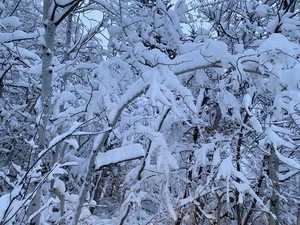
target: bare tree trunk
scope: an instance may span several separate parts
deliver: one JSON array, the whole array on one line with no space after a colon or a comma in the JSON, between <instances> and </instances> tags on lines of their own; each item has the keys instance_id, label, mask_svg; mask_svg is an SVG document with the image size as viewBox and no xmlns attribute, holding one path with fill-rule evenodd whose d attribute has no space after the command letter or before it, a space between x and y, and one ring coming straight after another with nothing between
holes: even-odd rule
<instances>
[{"instance_id":1,"label":"bare tree trunk","mask_svg":"<svg viewBox=\"0 0 300 225\"><path fill-rule=\"evenodd\" d=\"M274 216L270 215L269 214L268 224L271 225L279 225L279 199L278 195L279 189L279 182L277 174L279 166L279 161L277 156L276 155L275 150L273 146L270 145L269 144L271 156L270 154L268 165L269 165L269 176L272 182L272 195L270 201L270 209L273 214L274 215L277 217L275 219Z\"/></svg>"},{"instance_id":2,"label":"bare tree trunk","mask_svg":"<svg viewBox=\"0 0 300 225\"><path fill-rule=\"evenodd\" d=\"M246 214L243 220L243 225L247 225L250 220L252 216L255 212L254 210L256 206L257 201L255 198L252 203L250 208ZM266 177L262 174L259 179L256 186L257 186L257 191L255 192L258 197L260 194L260 190L262 186L263 182L265 178ZM265 163L263 163L263 164L265 168Z\"/></svg>"},{"instance_id":3,"label":"bare tree trunk","mask_svg":"<svg viewBox=\"0 0 300 225\"><path fill-rule=\"evenodd\" d=\"M45 148L47 145L47 131L46 131L51 111L52 81L53 68L52 67L52 61L54 48L55 38L56 25L49 20L48 15L51 4L51 0L43 0L43 9L44 35L44 42L42 48L43 48L42 63L42 75L41 73L42 87L41 99L42 101L42 122L41 120L38 128L39 140L41 148ZM29 216L39 210L41 206L41 190L39 189L36 193L31 204L29 208ZM40 214L37 214L32 220L30 224L33 225L40 225Z\"/></svg>"},{"instance_id":4,"label":"bare tree trunk","mask_svg":"<svg viewBox=\"0 0 300 225\"><path fill-rule=\"evenodd\" d=\"M300 225L300 204L298 204L297 220L297 225ZM300 194L300 176L298 176L297 179L298 194L299 196Z\"/></svg>"},{"instance_id":5,"label":"bare tree trunk","mask_svg":"<svg viewBox=\"0 0 300 225\"><path fill-rule=\"evenodd\" d=\"M43 123L44 129L45 129L48 122L51 110L51 106L52 88L51 83L52 85L53 67L52 62L54 47L56 25L50 22L46 24L45 25L45 33L44 37L45 41L45 45L43 47L43 55L42 76L42 93L41 98L42 96L43 114ZM49 0L44 0L47 1Z\"/></svg>"},{"instance_id":6,"label":"bare tree trunk","mask_svg":"<svg viewBox=\"0 0 300 225\"><path fill-rule=\"evenodd\" d=\"M41 76L42 84L42 91L41 95L42 105L42 120L39 126L39 137L42 147L46 146L47 142L46 131L47 124L49 119L51 110L52 82L53 69L52 64L53 53L54 49L55 37L56 26L53 21L49 20L48 15L51 3L51 0L44 0L43 16L44 26L44 42L42 48L43 49L42 56L42 72Z\"/></svg>"},{"instance_id":7,"label":"bare tree trunk","mask_svg":"<svg viewBox=\"0 0 300 225\"><path fill-rule=\"evenodd\" d=\"M70 60L70 51L69 51L71 47L71 37L72 31L73 19L73 15L72 13L68 15L67 20L66 35L66 39L64 52L64 56L62 62L66 62L66 61ZM63 83L62 87L64 91L66 84L66 83L70 74L71 73L65 72L63 75Z\"/></svg>"},{"instance_id":8,"label":"bare tree trunk","mask_svg":"<svg viewBox=\"0 0 300 225\"><path fill-rule=\"evenodd\" d=\"M237 171L241 172L241 162L242 156L241 152L242 148L243 132L243 127L241 127L239 136L237 141L236 158L236 163ZM236 189L235 194L235 210L237 222L237 225L242 225L242 206L239 202L239 196L240 194ZM246 124L249 118L248 112L244 117L243 122L245 124ZM237 182L240 182L240 179L237 179Z\"/></svg>"},{"instance_id":9,"label":"bare tree trunk","mask_svg":"<svg viewBox=\"0 0 300 225\"><path fill-rule=\"evenodd\" d=\"M70 55L69 51L71 47L71 37L72 31L73 19L73 15L74 14L70 13L67 18L66 36L65 49L64 57L63 61L66 61L70 59Z\"/></svg>"},{"instance_id":10,"label":"bare tree trunk","mask_svg":"<svg viewBox=\"0 0 300 225\"><path fill-rule=\"evenodd\" d=\"M300 203L298 206L298 210L297 221L297 225L300 225Z\"/></svg>"}]
</instances>

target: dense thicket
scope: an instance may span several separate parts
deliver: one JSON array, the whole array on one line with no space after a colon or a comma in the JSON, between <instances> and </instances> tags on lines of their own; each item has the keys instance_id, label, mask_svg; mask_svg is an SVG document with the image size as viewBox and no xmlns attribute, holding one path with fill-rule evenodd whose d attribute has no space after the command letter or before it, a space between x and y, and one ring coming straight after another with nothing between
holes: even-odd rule
<instances>
[{"instance_id":1,"label":"dense thicket","mask_svg":"<svg viewBox=\"0 0 300 225\"><path fill-rule=\"evenodd\" d=\"M300 153L299 149L300 131L300 44L300 2L296 0L164 0L32 0L0 0L0 225L99 225L103 224L116 225L193 225L198 224L235 225L300 225Z\"/></svg>"}]
</instances>

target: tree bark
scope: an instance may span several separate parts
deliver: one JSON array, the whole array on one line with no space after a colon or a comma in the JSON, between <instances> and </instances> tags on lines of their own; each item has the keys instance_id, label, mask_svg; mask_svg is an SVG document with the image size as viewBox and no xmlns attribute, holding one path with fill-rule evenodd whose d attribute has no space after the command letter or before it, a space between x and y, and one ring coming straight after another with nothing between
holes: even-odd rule
<instances>
[{"instance_id":1,"label":"tree bark","mask_svg":"<svg viewBox=\"0 0 300 225\"><path fill-rule=\"evenodd\" d=\"M237 141L236 158L236 163L237 171L241 172L241 161L242 153L241 155L242 146L242 142L244 135L243 133L244 129L245 128L241 127L239 136ZM239 197L240 193L236 190L235 191L235 210L237 218L237 225L242 225L242 206L239 202ZM243 122L245 124L246 124L249 118L248 112L244 117ZM240 182L239 178L238 180L237 178L237 182Z\"/></svg>"},{"instance_id":2,"label":"tree bark","mask_svg":"<svg viewBox=\"0 0 300 225\"><path fill-rule=\"evenodd\" d=\"M297 225L300 225L300 203L298 206L298 210L297 221Z\"/></svg>"},{"instance_id":3,"label":"tree bark","mask_svg":"<svg viewBox=\"0 0 300 225\"><path fill-rule=\"evenodd\" d=\"M300 204L298 204L297 219L297 225L300 225ZM300 176L298 176L297 179L298 194L299 196L300 194Z\"/></svg>"},{"instance_id":4,"label":"tree bark","mask_svg":"<svg viewBox=\"0 0 300 225\"><path fill-rule=\"evenodd\" d=\"M64 49L64 56L62 61L63 63L69 60L70 60L70 55L71 41L72 29L73 21L73 17L72 12L69 16L68 14L67 20L66 35L66 39ZM65 88L67 83L68 78L69 78L70 74L69 72L65 72L63 75L63 78L62 91L66 89Z\"/></svg>"},{"instance_id":5,"label":"tree bark","mask_svg":"<svg viewBox=\"0 0 300 225\"><path fill-rule=\"evenodd\" d=\"M43 11L44 33L44 41L42 47L42 71L41 75L42 85L41 99L42 103L42 120L39 126L39 135L40 143L44 148L47 144L47 140L46 133L47 125L49 120L51 109L52 85L53 68L52 61L54 49L56 25L48 17L49 11L51 4L51 0L44 0L43 5L44 6Z\"/></svg>"},{"instance_id":6,"label":"tree bark","mask_svg":"<svg viewBox=\"0 0 300 225\"><path fill-rule=\"evenodd\" d=\"M272 182L272 193L270 201L270 207L271 213L277 217L275 219L274 216L270 215L269 216L268 221L269 225L279 225L279 198L278 194L279 190L279 182L277 174L279 167L279 160L277 156L276 157L275 149L271 144L270 146L269 144L271 156L270 154L268 165L269 165L269 176Z\"/></svg>"},{"instance_id":7,"label":"tree bark","mask_svg":"<svg viewBox=\"0 0 300 225\"><path fill-rule=\"evenodd\" d=\"M42 105L42 115L40 123L38 127L39 140L41 148L42 149L47 146L47 126L49 119L51 111L52 83L52 73L53 75L52 61L54 49L55 37L56 26L48 17L49 11L51 4L51 0L44 0L43 5L43 11L44 33L44 42L42 47L43 51L42 56L42 75L41 73L42 87L41 97ZM35 212L40 209L41 203L41 190L38 190L35 195L31 204L29 208L29 216ZM32 220L30 225L40 225L40 214L37 214Z\"/></svg>"}]
</instances>

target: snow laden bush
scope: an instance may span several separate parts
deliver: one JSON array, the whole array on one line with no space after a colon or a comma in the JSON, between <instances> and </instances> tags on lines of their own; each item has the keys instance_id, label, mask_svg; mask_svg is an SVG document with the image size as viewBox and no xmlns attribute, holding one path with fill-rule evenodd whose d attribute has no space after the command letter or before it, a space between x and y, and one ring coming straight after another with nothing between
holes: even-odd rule
<instances>
[{"instance_id":1,"label":"snow laden bush","mask_svg":"<svg viewBox=\"0 0 300 225\"><path fill-rule=\"evenodd\" d=\"M246 0L204 1L116 1L44 0L43 5L36 2L18 1L0 3L1 93L1 132L0 153L3 158L0 163L0 225L25 224L44 225L142 224L181 225L204 224L264 224L275 225L300 223L299 189L300 158L299 151L299 70L299 1L250 1ZM42 18L39 23L34 23L29 12Z\"/></svg>"}]
</instances>

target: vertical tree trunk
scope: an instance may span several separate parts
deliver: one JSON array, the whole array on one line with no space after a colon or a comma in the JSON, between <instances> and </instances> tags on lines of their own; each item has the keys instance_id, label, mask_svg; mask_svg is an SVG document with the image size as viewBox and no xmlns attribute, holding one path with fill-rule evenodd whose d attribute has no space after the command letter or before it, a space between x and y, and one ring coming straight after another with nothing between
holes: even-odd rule
<instances>
[{"instance_id":1,"label":"vertical tree trunk","mask_svg":"<svg viewBox=\"0 0 300 225\"><path fill-rule=\"evenodd\" d=\"M66 62L66 61L70 60L70 53L69 51L71 47L71 37L72 31L73 19L73 15L72 13L68 15L67 20L66 35L66 39L64 52L64 56L62 62ZM62 87L63 91L65 89L66 83L70 74L71 73L65 72L63 75L63 82Z\"/></svg>"},{"instance_id":2,"label":"vertical tree trunk","mask_svg":"<svg viewBox=\"0 0 300 225\"><path fill-rule=\"evenodd\" d=\"M300 225L300 203L298 206L298 210L297 221L297 225Z\"/></svg>"},{"instance_id":3,"label":"vertical tree trunk","mask_svg":"<svg viewBox=\"0 0 300 225\"><path fill-rule=\"evenodd\" d=\"M279 167L279 161L277 156L276 155L275 150L273 146L270 145L269 144L271 156L270 154L268 165L269 165L269 176L272 182L272 195L270 201L270 209L272 213L277 217L275 218L271 215L269 215L269 222L268 220L269 225L279 225L279 221L278 223L279 217L279 199L278 195L279 189L279 182L277 174Z\"/></svg>"},{"instance_id":4,"label":"vertical tree trunk","mask_svg":"<svg viewBox=\"0 0 300 225\"><path fill-rule=\"evenodd\" d=\"M51 111L52 83L52 73L53 75L52 61L54 48L55 38L56 25L48 18L49 11L51 4L51 0L43 0L43 12L44 34L44 40L42 48L43 48L42 59L42 75L41 73L42 87L41 97L42 103L42 120L38 128L39 139L41 150L47 146L47 126L49 119ZM35 212L40 209L41 205L41 190L39 189L36 193L30 206L28 212L30 217ZM30 224L33 225L40 225L40 214L37 214L32 220Z\"/></svg>"},{"instance_id":5,"label":"vertical tree trunk","mask_svg":"<svg viewBox=\"0 0 300 225\"><path fill-rule=\"evenodd\" d=\"M300 225L300 202L298 205L297 220L297 225ZM300 175L299 177L298 175L297 180L298 194L300 197Z\"/></svg>"},{"instance_id":6,"label":"vertical tree trunk","mask_svg":"<svg viewBox=\"0 0 300 225\"><path fill-rule=\"evenodd\" d=\"M63 61L66 61L70 59L70 55L69 51L71 46L71 37L72 31L73 19L73 15L74 14L70 13L67 18L66 36L65 49L64 57Z\"/></svg>"},{"instance_id":7,"label":"vertical tree trunk","mask_svg":"<svg viewBox=\"0 0 300 225\"><path fill-rule=\"evenodd\" d=\"M39 137L42 147L46 146L47 144L46 130L51 110L52 82L53 69L52 64L53 53L54 49L55 37L56 26L48 17L49 11L51 4L51 0L44 0L43 4L43 13L44 33L44 37L42 49L43 49L42 54L42 75L41 73L42 87L41 97L42 103L42 120L39 126Z\"/></svg>"},{"instance_id":8,"label":"vertical tree trunk","mask_svg":"<svg viewBox=\"0 0 300 225\"><path fill-rule=\"evenodd\" d=\"M43 124L45 130L49 119L49 118L51 110L51 106L52 88L51 84L52 84L53 67L52 62L54 47L56 25L50 22L49 22L45 24L45 31L44 38L45 42L43 48L42 79L42 91L41 98L42 96L43 113Z\"/></svg>"},{"instance_id":9,"label":"vertical tree trunk","mask_svg":"<svg viewBox=\"0 0 300 225\"><path fill-rule=\"evenodd\" d=\"M241 162L242 156L241 152L242 148L242 142L244 135L243 133L244 129L245 128L241 127L239 136L238 136L236 152L236 165L237 171L241 172ZM240 193L236 190L235 191L235 211L236 215L237 225L242 225L242 207L240 203L239 202L239 197ZM244 117L243 122L245 124L246 124L249 118L248 112ZM237 179L237 182L240 182L240 179Z\"/></svg>"}]
</instances>

